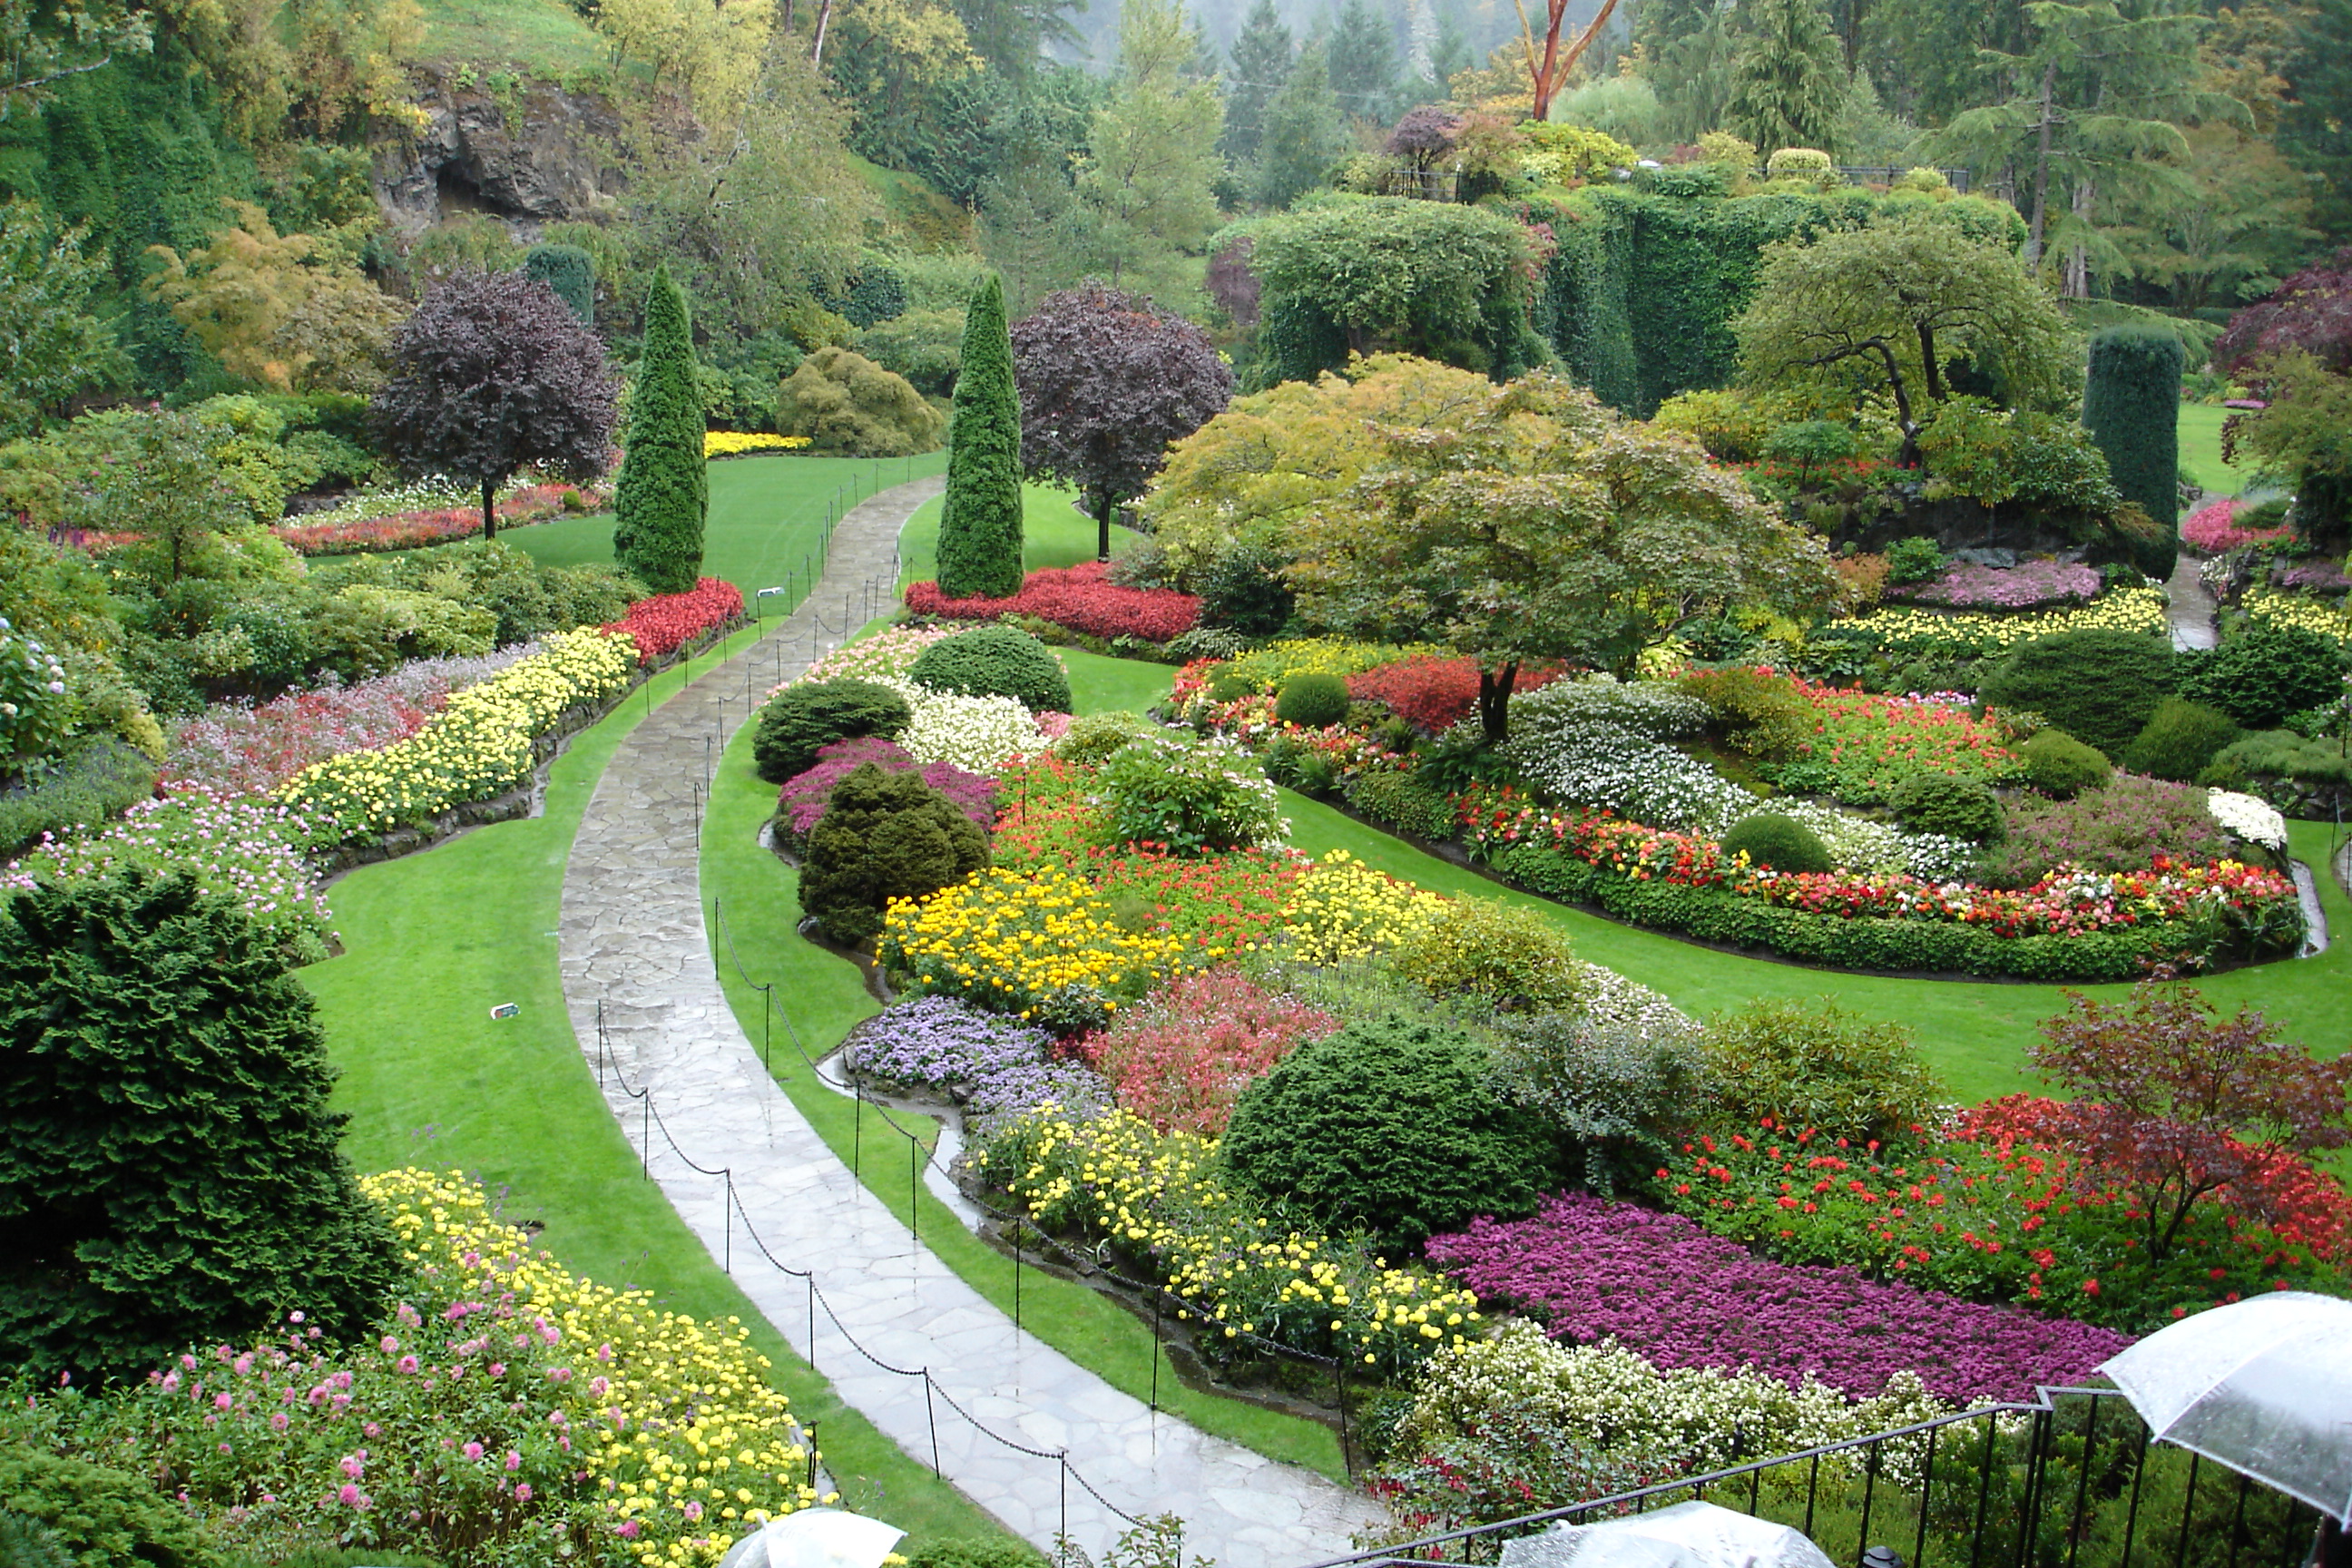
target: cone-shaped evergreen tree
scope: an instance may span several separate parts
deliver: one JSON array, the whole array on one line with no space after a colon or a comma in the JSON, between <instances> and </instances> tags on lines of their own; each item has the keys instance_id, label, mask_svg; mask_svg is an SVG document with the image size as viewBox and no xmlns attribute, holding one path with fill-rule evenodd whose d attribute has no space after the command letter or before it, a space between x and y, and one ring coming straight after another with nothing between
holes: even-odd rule
<instances>
[{"instance_id":1,"label":"cone-shaped evergreen tree","mask_svg":"<svg viewBox=\"0 0 2352 1568\"><path fill-rule=\"evenodd\" d=\"M616 563L657 594L684 592L694 587L701 565L708 494L703 443L705 429L686 301L664 266L657 270L648 295L642 350L632 395L625 455L614 492Z\"/></svg>"},{"instance_id":2,"label":"cone-shaped evergreen tree","mask_svg":"<svg viewBox=\"0 0 2352 1568\"><path fill-rule=\"evenodd\" d=\"M1021 472L1021 417L1003 288L992 272L977 287L968 310L950 432L947 483L938 549L938 579L941 592L953 598L982 595L1003 598L1018 592L1024 579Z\"/></svg>"}]
</instances>

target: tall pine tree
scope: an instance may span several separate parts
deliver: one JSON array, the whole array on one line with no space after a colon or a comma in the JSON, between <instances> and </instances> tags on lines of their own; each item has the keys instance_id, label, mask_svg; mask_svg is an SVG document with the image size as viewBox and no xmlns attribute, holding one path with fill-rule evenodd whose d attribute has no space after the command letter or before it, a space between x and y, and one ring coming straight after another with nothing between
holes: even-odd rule
<instances>
[{"instance_id":1,"label":"tall pine tree","mask_svg":"<svg viewBox=\"0 0 2352 1568\"><path fill-rule=\"evenodd\" d=\"M1271 0L1258 0L1231 47L1222 149L1236 164L1245 164L1257 158L1268 105L1284 88L1293 68L1294 48L1292 35L1281 23Z\"/></svg>"},{"instance_id":2,"label":"tall pine tree","mask_svg":"<svg viewBox=\"0 0 2352 1568\"><path fill-rule=\"evenodd\" d=\"M1739 53L1726 118L1730 128L1753 143L1765 158L1783 148L1809 148L1832 153L1836 124L1848 88L1841 47L1819 0L1761 0L1752 17L1753 32Z\"/></svg>"},{"instance_id":3,"label":"tall pine tree","mask_svg":"<svg viewBox=\"0 0 2352 1568\"><path fill-rule=\"evenodd\" d=\"M709 489L703 449L705 429L687 304L665 265L658 268L647 297L642 350L633 391L625 455L614 493L616 562L656 593L680 593L693 588L700 569Z\"/></svg>"},{"instance_id":4,"label":"tall pine tree","mask_svg":"<svg viewBox=\"0 0 2352 1568\"><path fill-rule=\"evenodd\" d=\"M950 437L950 458L938 549L938 579L941 591L953 598L982 595L1003 598L1017 592L1024 582L1020 412L1003 287L992 272L975 289L968 310Z\"/></svg>"}]
</instances>

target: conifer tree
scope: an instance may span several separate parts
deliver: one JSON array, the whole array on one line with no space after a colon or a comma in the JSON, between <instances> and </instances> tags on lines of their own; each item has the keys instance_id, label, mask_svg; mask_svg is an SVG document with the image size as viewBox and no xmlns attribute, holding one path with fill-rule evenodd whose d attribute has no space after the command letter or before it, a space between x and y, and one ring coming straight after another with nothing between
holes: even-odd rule
<instances>
[{"instance_id":1,"label":"conifer tree","mask_svg":"<svg viewBox=\"0 0 2352 1568\"><path fill-rule=\"evenodd\" d=\"M1002 282L992 272L976 288L968 310L950 438L949 468L938 551L938 577L941 592L953 598L982 595L1003 598L1018 592L1024 581L1021 471L1021 418Z\"/></svg>"},{"instance_id":2,"label":"conifer tree","mask_svg":"<svg viewBox=\"0 0 2352 1568\"><path fill-rule=\"evenodd\" d=\"M593 257L583 248L567 245L541 244L532 247L525 255L524 274L547 285L569 306L583 326L593 326L595 272Z\"/></svg>"},{"instance_id":3,"label":"conifer tree","mask_svg":"<svg viewBox=\"0 0 2352 1568\"><path fill-rule=\"evenodd\" d=\"M686 300L664 265L657 270L647 299L641 358L632 395L625 455L614 493L616 563L658 594L683 592L693 588L701 564L708 493L703 442L705 430Z\"/></svg>"},{"instance_id":4,"label":"conifer tree","mask_svg":"<svg viewBox=\"0 0 2352 1568\"><path fill-rule=\"evenodd\" d=\"M2082 420L2107 460L2111 478L2126 500L2137 502L2162 529L2161 540L2140 566L2153 575L2168 575L2173 561L2179 504L2178 418L2184 352L2179 336L2168 329L2152 325L2128 324L2106 329L2091 338Z\"/></svg>"},{"instance_id":5,"label":"conifer tree","mask_svg":"<svg viewBox=\"0 0 2352 1568\"><path fill-rule=\"evenodd\" d=\"M1753 34L1739 54L1726 118L1729 127L1754 143L1761 156L1790 146L1832 151L1836 122L1848 86L1839 44L1819 0L1761 0L1753 17Z\"/></svg>"}]
</instances>

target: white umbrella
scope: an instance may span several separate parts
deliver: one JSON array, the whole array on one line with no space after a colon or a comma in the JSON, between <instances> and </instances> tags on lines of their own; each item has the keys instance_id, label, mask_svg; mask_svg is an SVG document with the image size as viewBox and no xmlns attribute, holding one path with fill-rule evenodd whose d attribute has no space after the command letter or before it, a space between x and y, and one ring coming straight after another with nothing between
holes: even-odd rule
<instances>
[{"instance_id":1,"label":"white umbrella","mask_svg":"<svg viewBox=\"0 0 2352 1568\"><path fill-rule=\"evenodd\" d=\"M2116 1383L2158 1437L2191 1450L2311 1505L2341 1521L2352 1522L2352 1301L2305 1292L2273 1292L2184 1318L2108 1359L2099 1369Z\"/></svg>"},{"instance_id":2,"label":"white umbrella","mask_svg":"<svg viewBox=\"0 0 2352 1568\"><path fill-rule=\"evenodd\" d=\"M905 1531L876 1520L831 1508L811 1507L767 1522L761 1530L738 1542L722 1559L720 1568L878 1568Z\"/></svg>"},{"instance_id":3,"label":"white umbrella","mask_svg":"<svg viewBox=\"0 0 2352 1568\"><path fill-rule=\"evenodd\" d=\"M1696 1500L1643 1514L1622 1517L1588 1525L1554 1524L1542 1534L1507 1542L1501 1556L1502 1568L1835 1568L1831 1560L1811 1541L1796 1530Z\"/></svg>"}]
</instances>

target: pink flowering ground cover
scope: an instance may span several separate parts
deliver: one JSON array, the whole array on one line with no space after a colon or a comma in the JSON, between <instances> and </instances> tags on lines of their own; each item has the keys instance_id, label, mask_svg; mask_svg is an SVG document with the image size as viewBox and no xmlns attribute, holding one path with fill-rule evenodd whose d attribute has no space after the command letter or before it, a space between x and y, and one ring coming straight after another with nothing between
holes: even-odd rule
<instances>
[{"instance_id":1,"label":"pink flowering ground cover","mask_svg":"<svg viewBox=\"0 0 2352 1568\"><path fill-rule=\"evenodd\" d=\"M778 811L793 839L803 840L824 816L835 788L856 767L870 763L890 773L919 772L927 784L940 791L967 817L984 829L994 826L998 784L995 778L966 772L944 762L919 766L905 750L894 742L870 736L835 742L819 748L816 765L785 782L779 793Z\"/></svg>"},{"instance_id":2,"label":"pink flowering ground cover","mask_svg":"<svg viewBox=\"0 0 2352 1568\"><path fill-rule=\"evenodd\" d=\"M1427 1257L1486 1300L1539 1316L1554 1337L1585 1343L1611 1337L1662 1367L1749 1367L1796 1386L1810 1375L1858 1399L1877 1394L1896 1371L1915 1371L1931 1394L1963 1404L2024 1397L2037 1385L2077 1382L2131 1339L2108 1329L1866 1279L1852 1269L1786 1265L1761 1258L1682 1216L1574 1193L1553 1198L1534 1217L1517 1222L1475 1221L1466 1231L1431 1238Z\"/></svg>"},{"instance_id":3,"label":"pink flowering ground cover","mask_svg":"<svg viewBox=\"0 0 2352 1568\"><path fill-rule=\"evenodd\" d=\"M405 510L373 519L306 523L299 520L273 526L271 531L298 552L310 557L410 549L474 537L482 532L479 506ZM494 504L502 529L547 521L564 512L567 496L578 495L571 509L583 512L598 510L607 503L602 494L564 484L524 486Z\"/></svg>"},{"instance_id":4,"label":"pink flowering ground cover","mask_svg":"<svg viewBox=\"0 0 2352 1568\"><path fill-rule=\"evenodd\" d=\"M1898 595L1917 602L1973 610L2026 610L2058 605L2087 603L2100 593L2103 582L2097 569L2080 563L2037 562L2005 569L1962 563L1954 566L1938 578Z\"/></svg>"}]
</instances>

